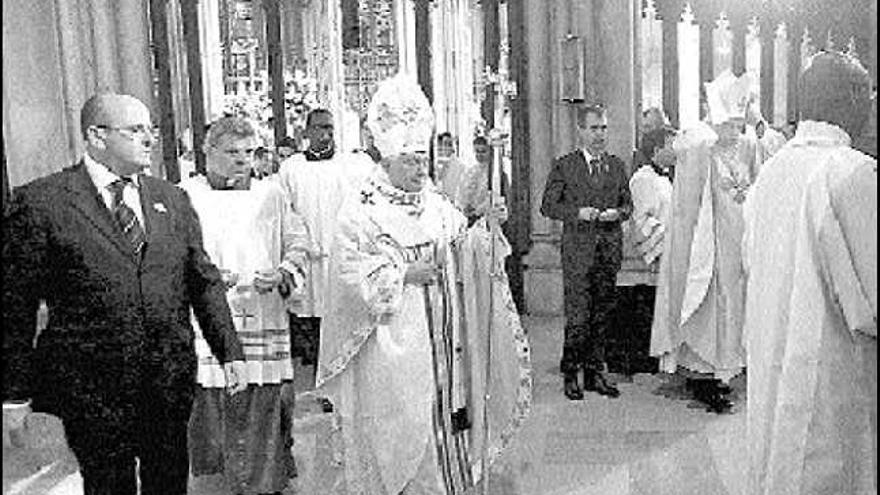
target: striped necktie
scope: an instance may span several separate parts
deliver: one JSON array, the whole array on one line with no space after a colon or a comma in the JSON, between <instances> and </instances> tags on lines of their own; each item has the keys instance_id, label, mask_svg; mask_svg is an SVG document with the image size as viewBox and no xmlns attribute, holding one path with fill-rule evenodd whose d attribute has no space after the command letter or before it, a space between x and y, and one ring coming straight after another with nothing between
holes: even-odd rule
<instances>
[{"instance_id":1,"label":"striped necktie","mask_svg":"<svg viewBox=\"0 0 880 495\"><path fill-rule=\"evenodd\" d=\"M123 200L123 192L126 186L130 183L130 179L118 179L109 185L108 188L112 194L112 212L119 225L122 230L125 237L132 246L135 254L139 254L145 243L145 233L135 213Z\"/></svg>"}]
</instances>

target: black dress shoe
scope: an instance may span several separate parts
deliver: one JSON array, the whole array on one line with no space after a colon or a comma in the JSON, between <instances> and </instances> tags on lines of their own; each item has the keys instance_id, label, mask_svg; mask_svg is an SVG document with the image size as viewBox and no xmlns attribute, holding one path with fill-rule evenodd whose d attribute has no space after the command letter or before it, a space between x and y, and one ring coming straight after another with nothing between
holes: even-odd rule
<instances>
[{"instance_id":1,"label":"black dress shoe","mask_svg":"<svg viewBox=\"0 0 880 495\"><path fill-rule=\"evenodd\" d=\"M601 372L597 371L585 370L585 383L584 390L589 391L594 391L602 395L614 398L619 397L620 393L618 389L613 385L609 384Z\"/></svg>"},{"instance_id":2,"label":"black dress shoe","mask_svg":"<svg viewBox=\"0 0 880 495\"><path fill-rule=\"evenodd\" d=\"M570 400L583 400L584 397L583 392L578 384L577 375L576 373L566 373L564 380L564 395Z\"/></svg>"},{"instance_id":3,"label":"black dress shoe","mask_svg":"<svg viewBox=\"0 0 880 495\"><path fill-rule=\"evenodd\" d=\"M717 380L693 380L689 385L695 399L705 405L708 412L713 412L717 414L721 414L729 412L732 408L733 403L723 396L729 393L729 387L724 386Z\"/></svg>"}]
</instances>

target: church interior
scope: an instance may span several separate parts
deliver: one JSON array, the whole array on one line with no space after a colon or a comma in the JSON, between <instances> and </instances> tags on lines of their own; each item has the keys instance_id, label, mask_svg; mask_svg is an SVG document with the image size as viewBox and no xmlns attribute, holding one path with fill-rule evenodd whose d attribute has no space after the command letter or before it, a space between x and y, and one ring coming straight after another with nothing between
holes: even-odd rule
<instances>
[{"instance_id":1,"label":"church interior","mask_svg":"<svg viewBox=\"0 0 880 495\"><path fill-rule=\"evenodd\" d=\"M399 72L413 76L432 105L436 134L447 132L456 138L461 160L474 161L474 138L481 136L489 142L496 166L510 179L507 191L510 288L531 345L534 390L531 416L494 469L487 493L512 495L665 494L746 495L745 377L734 379L730 385L738 399L729 414L711 415L680 392L677 383L657 373L658 361L648 351L658 272L642 260L624 230L623 259L616 283L618 306L607 353L608 370L623 393L619 400L592 399L572 403L563 396L558 359L563 344L564 306L562 239L563 224L542 214L541 198L555 159L578 147L578 107L600 104L607 112L608 152L624 160L627 178L636 171L644 110L662 108L672 128L685 129L707 118L703 84L728 70L737 75L749 72L756 105L766 124L784 134L799 122L798 75L814 53L840 49L858 59L870 75L876 96L877 62L877 2L873 0L10 0L3 1L3 198L6 205L14 188L75 163L84 152L79 110L94 93L108 91L133 95L148 105L158 134L150 173L175 183L205 170L206 125L225 114L245 114L257 122L268 149L302 145L308 112L318 107L331 110L337 149L351 151L363 147L362 123L378 83ZM25 446L3 449L3 494L83 494L75 460L66 449L60 423L48 417L35 422ZM311 369L301 365L296 369L297 404L293 422L298 478L286 494L320 494L340 476L327 445L334 428L312 393ZM876 98L867 130L853 138L853 147L876 158ZM192 480L189 494L228 493L218 480Z\"/></svg>"}]
</instances>

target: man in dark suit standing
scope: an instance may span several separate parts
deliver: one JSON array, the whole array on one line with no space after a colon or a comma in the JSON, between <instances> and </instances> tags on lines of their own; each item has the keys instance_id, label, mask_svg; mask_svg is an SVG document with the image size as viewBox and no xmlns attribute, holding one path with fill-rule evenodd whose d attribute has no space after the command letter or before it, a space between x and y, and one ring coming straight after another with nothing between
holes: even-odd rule
<instances>
[{"instance_id":1,"label":"man in dark suit standing","mask_svg":"<svg viewBox=\"0 0 880 495\"><path fill-rule=\"evenodd\" d=\"M578 136L581 142L581 148L555 160L545 187L541 211L545 216L564 222L561 248L564 292L565 332L561 370L565 376L564 385L565 395L572 400L583 400L583 389L611 397L617 397L620 393L603 375L605 364L605 336L612 321L616 302L616 275L620 268L622 256L622 234L621 223L630 217L632 206L624 164L618 157L606 153L607 118L602 107L589 106L577 109ZM584 373L584 389L578 382L578 373L582 368Z\"/></svg>"},{"instance_id":2,"label":"man in dark suit standing","mask_svg":"<svg viewBox=\"0 0 880 495\"><path fill-rule=\"evenodd\" d=\"M234 393L243 388L244 358L225 297L226 283L203 249L199 221L185 192L170 183L141 173L149 166L154 137L148 108L136 98L106 93L88 99L81 112L81 126L87 152L78 164L18 188L5 221L3 250L4 416L10 404L31 402L32 409L61 417L70 447L78 459L87 495L137 493L136 457L140 462L141 494L184 495L188 483L187 428L194 393L196 368L191 312L195 314L215 356L224 364L228 387ZM37 306L44 300L49 310L48 325L35 337Z\"/></svg>"}]
</instances>

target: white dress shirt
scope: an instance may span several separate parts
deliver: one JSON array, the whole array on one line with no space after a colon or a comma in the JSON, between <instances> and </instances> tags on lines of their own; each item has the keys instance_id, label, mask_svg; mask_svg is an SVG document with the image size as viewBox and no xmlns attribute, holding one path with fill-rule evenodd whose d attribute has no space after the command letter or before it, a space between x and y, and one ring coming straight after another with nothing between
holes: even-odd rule
<instances>
[{"instance_id":1,"label":"white dress shirt","mask_svg":"<svg viewBox=\"0 0 880 495\"><path fill-rule=\"evenodd\" d=\"M113 196L108 186L121 178L113 173L104 165L97 162L86 152L83 158L84 164L89 175L108 209L112 211L113 203ZM138 188L139 185L137 173L131 176L132 182L126 183L123 193L123 201L127 206L133 210L142 228L144 227L144 222L143 213Z\"/></svg>"}]
</instances>

